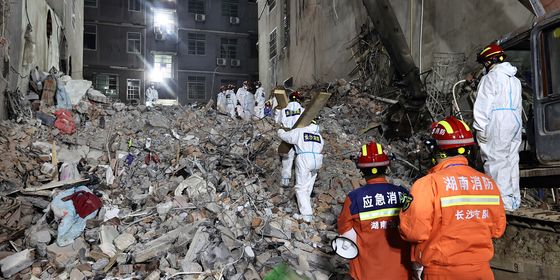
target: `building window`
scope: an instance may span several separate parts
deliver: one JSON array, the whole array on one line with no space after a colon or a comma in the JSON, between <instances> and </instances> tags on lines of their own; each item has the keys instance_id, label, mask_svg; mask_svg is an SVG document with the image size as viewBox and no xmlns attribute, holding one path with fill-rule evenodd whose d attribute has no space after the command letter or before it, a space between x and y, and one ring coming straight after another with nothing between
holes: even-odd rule
<instances>
[{"instance_id":1,"label":"building window","mask_svg":"<svg viewBox=\"0 0 560 280\"><path fill-rule=\"evenodd\" d=\"M188 76L187 81L187 89L188 99L199 100L204 100L206 97L206 78L201 76Z\"/></svg>"},{"instance_id":2,"label":"building window","mask_svg":"<svg viewBox=\"0 0 560 280\"><path fill-rule=\"evenodd\" d=\"M99 90L100 91L104 94L108 96L118 96L118 76L113 74L100 74L95 76L95 89Z\"/></svg>"},{"instance_id":3,"label":"building window","mask_svg":"<svg viewBox=\"0 0 560 280\"><path fill-rule=\"evenodd\" d=\"M225 16L234 17L238 17L238 6L239 0L222 0L222 15Z\"/></svg>"},{"instance_id":4,"label":"building window","mask_svg":"<svg viewBox=\"0 0 560 280\"><path fill-rule=\"evenodd\" d=\"M275 8L276 4L276 0L267 0L268 5L269 7L269 11L271 11Z\"/></svg>"},{"instance_id":5,"label":"building window","mask_svg":"<svg viewBox=\"0 0 560 280\"><path fill-rule=\"evenodd\" d=\"M197 55L205 55L206 40L206 36L205 34L197 33L188 33L188 54Z\"/></svg>"},{"instance_id":6,"label":"building window","mask_svg":"<svg viewBox=\"0 0 560 280\"><path fill-rule=\"evenodd\" d=\"M140 98L140 80L136 79L127 79L127 97L126 95L127 100L139 100Z\"/></svg>"},{"instance_id":7,"label":"building window","mask_svg":"<svg viewBox=\"0 0 560 280\"><path fill-rule=\"evenodd\" d=\"M97 40L97 26L95 25L88 24L84 24L84 39L83 37L84 43L84 49L89 50L96 50Z\"/></svg>"},{"instance_id":8,"label":"building window","mask_svg":"<svg viewBox=\"0 0 560 280\"><path fill-rule=\"evenodd\" d=\"M156 55L158 54L154 55L154 67L153 71L159 75L160 75L159 79L154 80L157 81L163 79L169 79L173 78L173 59L171 55Z\"/></svg>"},{"instance_id":9,"label":"building window","mask_svg":"<svg viewBox=\"0 0 560 280\"><path fill-rule=\"evenodd\" d=\"M171 10L155 9L154 12L154 32L157 34L175 34L175 23L176 25L175 16L175 10Z\"/></svg>"},{"instance_id":10,"label":"building window","mask_svg":"<svg viewBox=\"0 0 560 280\"><path fill-rule=\"evenodd\" d=\"M84 2L84 6L86 7L97 8L97 0L85 0Z\"/></svg>"},{"instance_id":11,"label":"building window","mask_svg":"<svg viewBox=\"0 0 560 280\"><path fill-rule=\"evenodd\" d=\"M142 10L142 1L140 0L128 0L128 10L130 11L141 12Z\"/></svg>"},{"instance_id":12,"label":"building window","mask_svg":"<svg viewBox=\"0 0 560 280\"><path fill-rule=\"evenodd\" d=\"M220 57L223 58L233 58L233 59L237 58L237 39L221 38Z\"/></svg>"},{"instance_id":13,"label":"building window","mask_svg":"<svg viewBox=\"0 0 560 280\"><path fill-rule=\"evenodd\" d=\"M269 38L269 55L270 59L274 58L277 54L277 35L276 28L270 33Z\"/></svg>"},{"instance_id":14,"label":"building window","mask_svg":"<svg viewBox=\"0 0 560 280\"><path fill-rule=\"evenodd\" d=\"M127 32L127 52L130 53L141 53L141 33L135 32Z\"/></svg>"},{"instance_id":15,"label":"building window","mask_svg":"<svg viewBox=\"0 0 560 280\"><path fill-rule=\"evenodd\" d=\"M203 0L189 0L188 3L188 10L190 13L201 14L205 14L205 1Z\"/></svg>"}]
</instances>

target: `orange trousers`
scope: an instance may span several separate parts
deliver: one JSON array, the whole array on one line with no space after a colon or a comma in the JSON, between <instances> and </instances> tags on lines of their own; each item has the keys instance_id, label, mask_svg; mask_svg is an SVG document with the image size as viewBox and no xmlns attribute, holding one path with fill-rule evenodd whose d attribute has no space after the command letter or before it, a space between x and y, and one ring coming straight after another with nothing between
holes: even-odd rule
<instances>
[{"instance_id":1,"label":"orange trousers","mask_svg":"<svg viewBox=\"0 0 560 280\"><path fill-rule=\"evenodd\" d=\"M456 266L436 266L424 267L424 280L494 280L494 276L489 264L489 263L485 264L466 265Z\"/></svg>"}]
</instances>

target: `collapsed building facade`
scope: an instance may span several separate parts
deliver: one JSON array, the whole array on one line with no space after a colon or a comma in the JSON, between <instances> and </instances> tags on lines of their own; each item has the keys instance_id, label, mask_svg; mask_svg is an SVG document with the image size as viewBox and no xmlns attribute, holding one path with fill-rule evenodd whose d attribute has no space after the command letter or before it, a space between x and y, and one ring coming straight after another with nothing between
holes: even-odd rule
<instances>
[{"instance_id":1,"label":"collapsed building facade","mask_svg":"<svg viewBox=\"0 0 560 280\"><path fill-rule=\"evenodd\" d=\"M22 97L27 94L30 70L37 68L41 71L48 72L53 67L75 79L81 79L83 74L82 70L83 50L83 0L66 1L60 0L26 0L24 1L4 1L0 3L2 8L2 48L0 52L4 62L1 67L3 75L0 84L0 119L7 119L7 92L15 92L20 91Z\"/></svg>"}]
</instances>

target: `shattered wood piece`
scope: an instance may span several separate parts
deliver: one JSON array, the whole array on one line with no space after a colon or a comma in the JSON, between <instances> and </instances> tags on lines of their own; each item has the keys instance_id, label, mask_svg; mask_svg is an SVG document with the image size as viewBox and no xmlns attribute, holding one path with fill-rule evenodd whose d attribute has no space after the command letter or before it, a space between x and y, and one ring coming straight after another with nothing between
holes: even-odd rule
<instances>
[{"instance_id":1,"label":"shattered wood piece","mask_svg":"<svg viewBox=\"0 0 560 280\"><path fill-rule=\"evenodd\" d=\"M303 113L294 125L293 128L299 128L307 126L316 118L321 110L326 104L331 95L331 93L324 92L320 92L311 100L310 104ZM278 154L287 154L293 146L283 141L278 148Z\"/></svg>"},{"instance_id":2,"label":"shattered wood piece","mask_svg":"<svg viewBox=\"0 0 560 280\"><path fill-rule=\"evenodd\" d=\"M277 105L276 109L282 109L286 107L289 102L289 100L286 94L286 92L285 90L277 89L275 90L274 91L274 95L278 103L278 107Z\"/></svg>"},{"instance_id":3,"label":"shattered wood piece","mask_svg":"<svg viewBox=\"0 0 560 280\"><path fill-rule=\"evenodd\" d=\"M53 182L44 185L40 187L34 187L23 189L22 192L30 193L31 192L36 192L38 191L52 189L60 187L73 185L81 183L88 182L89 180L90 179L82 178L78 178L80 179L67 180L63 181Z\"/></svg>"},{"instance_id":4,"label":"shattered wood piece","mask_svg":"<svg viewBox=\"0 0 560 280\"><path fill-rule=\"evenodd\" d=\"M390 104L394 105L395 104L399 103L399 101L397 100L381 97L375 96L371 96L372 99L376 100Z\"/></svg>"},{"instance_id":5,"label":"shattered wood piece","mask_svg":"<svg viewBox=\"0 0 560 280\"><path fill-rule=\"evenodd\" d=\"M363 134L369 131L370 130L378 127L381 126L382 123L378 122L374 122L372 123L365 128L361 130L361 134Z\"/></svg>"},{"instance_id":6,"label":"shattered wood piece","mask_svg":"<svg viewBox=\"0 0 560 280\"><path fill-rule=\"evenodd\" d=\"M113 267L116 262L118 255L122 252L118 251L117 252L112 258L111 258L109 262L105 267L103 270L105 274L106 273Z\"/></svg>"}]
</instances>

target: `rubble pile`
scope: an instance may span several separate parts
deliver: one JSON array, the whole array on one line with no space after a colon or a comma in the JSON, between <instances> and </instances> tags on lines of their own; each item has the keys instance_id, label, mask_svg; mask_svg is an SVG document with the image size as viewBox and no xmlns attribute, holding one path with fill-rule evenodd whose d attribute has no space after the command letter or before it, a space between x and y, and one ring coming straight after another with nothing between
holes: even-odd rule
<instances>
[{"instance_id":1,"label":"rubble pile","mask_svg":"<svg viewBox=\"0 0 560 280\"><path fill-rule=\"evenodd\" d=\"M395 183L406 185L418 174L418 140L386 142L379 124L386 106L372 100L356 85L340 80L334 87L335 93L328 107L324 108L319 123L326 142L324 168L319 172L314 193L315 221L306 224L299 215L293 189L280 188L279 180L280 161L276 151L280 141L276 134L278 127L271 118L246 122L218 114L211 106L163 107L128 106L96 97L94 90L86 90L63 115L54 107L43 107L35 113L35 118L0 122L0 151L4 158L0 164L1 223L0 236L0 268L4 277L30 276L43 279L60 278L147 277L151 279L178 277L189 279L260 279L279 264L285 263L299 274L314 279L327 279L333 275L348 273L344 261L331 255L330 242L336 235L336 220L347 192L361 183L353 158L359 146L374 139L386 144L397 160L393 172ZM79 215L67 196L78 190L98 195L103 204L100 210ZM56 124L62 117L67 124L75 124L72 130ZM307 91L305 95L309 101L313 91Z\"/></svg>"}]
</instances>

